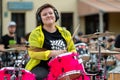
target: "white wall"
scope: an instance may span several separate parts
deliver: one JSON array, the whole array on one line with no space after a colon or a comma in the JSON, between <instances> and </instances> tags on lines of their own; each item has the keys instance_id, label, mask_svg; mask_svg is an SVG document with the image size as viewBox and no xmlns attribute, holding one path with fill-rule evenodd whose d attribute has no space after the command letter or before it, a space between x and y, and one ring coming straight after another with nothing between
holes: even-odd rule
<instances>
[{"instance_id":1,"label":"white wall","mask_svg":"<svg viewBox=\"0 0 120 80\"><path fill-rule=\"evenodd\" d=\"M35 18L36 14L35 16L36 11L38 8L39 7L44 4L47 3L49 3L53 5L57 8L58 12L64 12L68 13L69 12L73 12L74 16L73 20L75 21L73 22L75 27L74 26L74 30L77 25L79 21L78 21L77 6L77 0L7 0L3 0L3 35L7 33L7 27L8 23L11 19L11 12L25 13L25 17L26 21L25 19L26 25L25 23L26 30L25 28L26 32L27 33L28 33L32 31L36 26L36 20ZM8 11L7 8L7 3L8 1L11 2L16 1L21 2L19 1L24 2L29 1L33 2L33 7L34 5L33 10L27 11ZM4 15L6 12L8 15L6 18ZM57 23L59 24L60 23L60 19Z\"/></svg>"}]
</instances>

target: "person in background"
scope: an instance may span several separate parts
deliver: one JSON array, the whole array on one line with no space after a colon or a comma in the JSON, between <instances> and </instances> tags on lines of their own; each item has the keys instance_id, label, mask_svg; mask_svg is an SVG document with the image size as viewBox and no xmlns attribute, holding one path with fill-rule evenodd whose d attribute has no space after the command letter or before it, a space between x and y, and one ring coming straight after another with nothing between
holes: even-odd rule
<instances>
[{"instance_id":1,"label":"person in background","mask_svg":"<svg viewBox=\"0 0 120 80\"><path fill-rule=\"evenodd\" d=\"M115 45L114 43L115 49L113 50L120 52L120 34L118 35L117 36L115 40ZM114 56L117 58L120 62L120 54ZM119 66L120 64L120 63L119 61Z\"/></svg>"},{"instance_id":2,"label":"person in background","mask_svg":"<svg viewBox=\"0 0 120 80\"><path fill-rule=\"evenodd\" d=\"M15 22L14 21L10 21L12 22L9 22L7 28L8 26L8 34L5 35L1 37L1 44L3 44L5 49L11 48L10 47L10 45L20 44L21 42L21 38L16 35L16 28L17 26ZM8 63L10 62L11 56L10 58L11 54L10 56L8 52L6 52L6 53L2 55L2 61L8 64L5 65L8 66L10 65ZM17 54L13 54L16 56L17 56Z\"/></svg>"},{"instance_id":3,"label":"person in background","mask_svg":"<svg viewBox=\"0 0 120 80\"><path fill-rule=\"evenodd\" d=\"M119 51L120 51L120 34L116 37L115 42L115 44L114 45L116 50Z\"/></svg>"},{"instance_id":4,"label":"person in background","mask_svg":"<svg viewBox=\"0 0 120 80\"><path fill-rule=\"evenodd\" d=\"M8 27L8 34L5 35L1 37L1 44L4 44L5 48L6 49L10 47L8 45L16 44L20 44L21 42L21 38L16 35L16 28L17 26L15 22L14 21L10 21L12 22L9 22Z\"/></svg>"},{"instance_id":5,"label":"person in background","mask_svg":"<svg viewBox=\"0 0 120 80\"><path fill-rule=\"evenodd\" d=\"M114 47L115 41L115 36L109 36L109 38L107 40L106 45L106 49L109 50L114 50L115 46Z\"/></svg>"},{"instance_id":6,"label":"person in background","mask_svg":"<svg viewBox=\"0 0 120 80\"><path fill-rule=\"evenodd\" d=\"M83 41L83 36L82 38L83 33L82 32L78 32L76 39L76 42L74 43L82 43Z\"/></svg>"},{"instance_id":7,"label":"person in background","mask_svg":"<svg viewBox=\"0 0 120 80\"><path fill-rule=\"evenodd\" d=\"M77 37L78 35L78 41L77 39L76 43L84 43L88 44L89 42L89 38L86 38L82 36L85 35L81 32L78 32Z\"/></svg>"},{"instance_id":8,"label":"person in background","mask_svg":"<svg viewBox=\"0 0 120 80\"><path fill-rule=\"evenodd\" d=\"M56 23L59 18L59 16L58 12L55 7L50 4L45 4L38 8L38 9L36 13L37 21L38 21L40 25L35 28L31 33L29 37L29 41L28 39L30 46L30 48L28 48L28 52L30 57L30 59L25 68L26 69L30 71L36 75L36 79L39 80L44 80L44 78L46 78L49 72L49 68L48 63L52 57L59 56L57 55L63 54L67 52L76 52L76 51L73 40L71 40L71 35L69 31L57 25Z\"/></svg>"}]
</instances>

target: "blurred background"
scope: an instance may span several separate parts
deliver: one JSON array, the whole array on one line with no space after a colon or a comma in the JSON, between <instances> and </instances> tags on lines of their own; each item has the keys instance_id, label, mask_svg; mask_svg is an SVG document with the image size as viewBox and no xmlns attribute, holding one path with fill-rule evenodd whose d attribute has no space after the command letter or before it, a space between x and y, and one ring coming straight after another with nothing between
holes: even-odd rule
<instances>
[{"instance_id":1,"label":"blurred background","mask_svg":"<svg viewBox=\"0 0 120 80\"><path fill-rule=\"evenodd\" d=\"M6 34L7 32L7 28L8 24L11 20L16 22L17 24L17 29L16 33L21 37L23 37L25 36L33 30L36 26L37 25L36 16L35 14L38 7L45 3L49 3L53 5L58 9L60 17L60 19L57 23L62 26L69 30L72 34L79 23L80 25L78 32L79 31L83 32L85 34L89 34L94 33L98 31L102 32L109 31L115 32L117 35L120 31L120 23L119 25L120 17L120 1L118 0L0 0L0 36Z\"/></svg>"}]
</instances>

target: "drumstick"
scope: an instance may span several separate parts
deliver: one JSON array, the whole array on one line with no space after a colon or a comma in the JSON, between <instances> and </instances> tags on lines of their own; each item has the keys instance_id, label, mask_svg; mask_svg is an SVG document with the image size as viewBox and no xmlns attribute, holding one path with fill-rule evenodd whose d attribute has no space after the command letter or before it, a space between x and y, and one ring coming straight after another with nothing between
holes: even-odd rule
<instances>
[{"instance_id":1,"label":"drumstick","mask_svg":"<svg viewBox=\"0 0 120 80\"><path fill-rule=\"evenodd\" d=\"M15 51L17 49L13 48L9 48L11 49L5 49L4 53L5 52Z\"/></svg>"},{"instance_id":2,"label":"drumstick","mask_svg":"<svg viewBox=\"0 0 120 80\"><path fill-rule=\"evenodd\" d=\"M3 50L5 51L0 51L1 52L12 52L19 51L23 51L27 50L23 48L25 47L18 47L14 48L11 48Z\"/></svg>"},{"instance_id":3,"label":"drumstick","mask_svg":"<svg viewBox=\"0 0 120 80\"><path fill-rule=\"evenodd\" d=\"M66 49L67 51L69 44L70 46L70 43L75 35L77 31L79 28L80 24L79 23L73 34L70 40L68 45L67 45Z\"/></svg>"}]
</instances>

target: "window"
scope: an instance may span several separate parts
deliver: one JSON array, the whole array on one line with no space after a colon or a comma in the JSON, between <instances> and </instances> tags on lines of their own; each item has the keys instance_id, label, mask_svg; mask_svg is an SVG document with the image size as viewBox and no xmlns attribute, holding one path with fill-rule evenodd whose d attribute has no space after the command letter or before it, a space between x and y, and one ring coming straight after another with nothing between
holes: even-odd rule
<instances>
[{"instance_id":1,"label":"window","mask_svg":"<svg viewBox=\"0 0 120 80\"><path fill-rule=\"evenodd\" d=\"M61 13L61 26L64 27L72 33L73 33L73 13Z\"/></svg>"},{"instance_id":2,"label":"window","mask_svg":"<svg viewBox=\"0 0 120 80\"><path fill-rule=\"evenodd\" d=\"M92 34L98 31L99 31L99 15L89 15L91 16L86 16L85 19L85 23L86 21L85 26L86 32L85 30L86 34ZM108 14L104 14L103 16L103 20L104 26L103 25L104 29L103 31L109 30L108 29Z\"/></svg>"},{"instance_id":3,"label":"window","mask_svg":"<svg viewBox=\"0 0 120 80\"><path fill-rule=\"evenodd\" d=\"M17 25L16 32L16 34L20 37L24 37L25 35L25 13L12 13L12 21L15 21Z\"/></svg>"}]
</instances>

